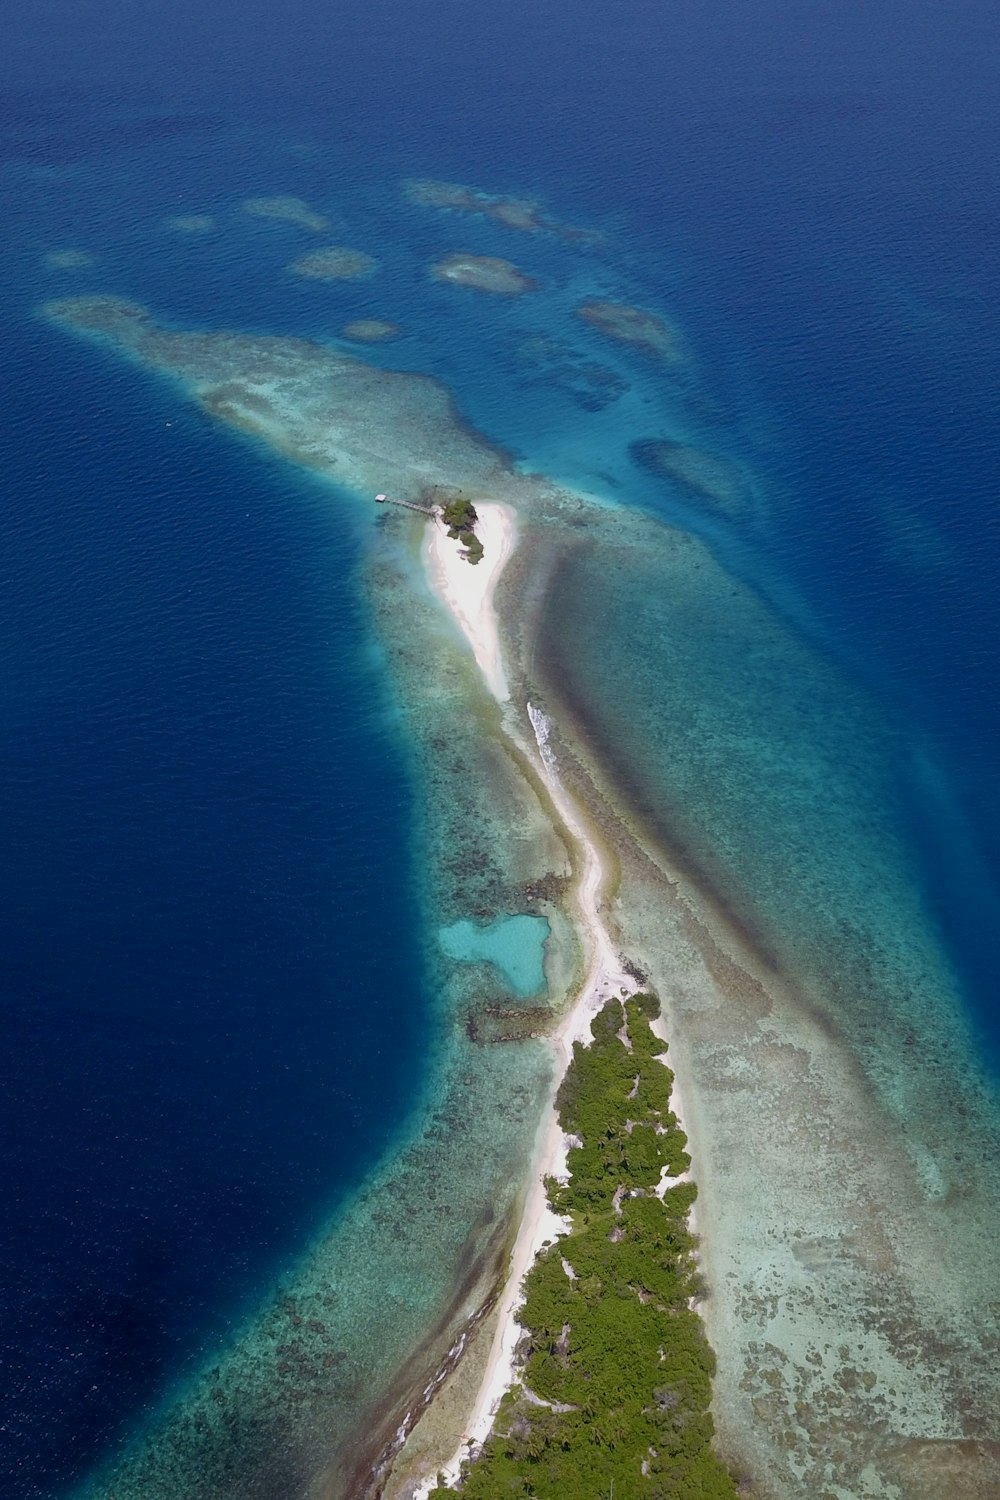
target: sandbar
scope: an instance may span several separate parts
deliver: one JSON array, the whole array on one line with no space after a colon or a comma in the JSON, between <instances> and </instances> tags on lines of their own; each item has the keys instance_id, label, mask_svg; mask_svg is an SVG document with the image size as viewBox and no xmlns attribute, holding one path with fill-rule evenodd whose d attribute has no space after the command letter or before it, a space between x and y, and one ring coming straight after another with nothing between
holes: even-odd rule
<instances>
[{"instance_id":1,"label":"sandbar","mask_svg":"<svg viewBox=\"0 0 1000 1500\"><path fill-rule=\"evenodd\" d=\"M428 527L424 550L425 564L431 587L452 613L472 649L476 661L493 696L500 702L508 701L509 691L500 649L494 593L502 571L516 544L517 533L516 514L510 505L477 501L476 532L485 550L481 561L474 567L464 560L459 543L449 537L443 523L434 523Z\"/></svg>"}]
</instances>

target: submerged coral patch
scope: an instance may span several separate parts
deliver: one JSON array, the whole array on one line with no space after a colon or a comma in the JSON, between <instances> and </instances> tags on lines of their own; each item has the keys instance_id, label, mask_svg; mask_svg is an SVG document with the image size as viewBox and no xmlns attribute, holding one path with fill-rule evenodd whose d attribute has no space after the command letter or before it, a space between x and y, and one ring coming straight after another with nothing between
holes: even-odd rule
<instances>
[{"instance_id":1,"label":"submerged coral patch","mask_svg":"<svg viewBox=\"0 0 1000 1500\"><path fill-rule=\"evenodd\" d=\"M244 212L256 217L281 220L296 224L315 232L322 232L330 227L329 219L313 210L302 198L286 195L267 197L252 197L245 200L242 205Z\"/></svg>"},{"instance_id":2,"label":"submerged coral patch","mask_svg":"<svg viewBox=\"0 0 1000 1500\"><path fill-rule=\"evenodd\" d=\"M404 186L404 194L410 202L422 206L490 217L510 228L528 232L535 232L548 227L538 204L532 200L499 195L493 196L464 185L429 179L408 181Z\"/></svg>"},{"instance_id":3,"label":"submerged coral patch","mask_svg":"<svg viewBox=\"0 0 1000 1500\"><path fill-rule=\"evenodd\" d=\"M489 194L466 185L431 179L411 179L404 183L403 192L408 201L418 206L489 218L509 229L531 233L548 232L570 240L594 238L593 232L574 228L547 214L538 202L530 198L498 194Z\"/></svg>"},{"instance_id":4,"label":"submerged coral patch","mask_svg":"<svg viewBox=\"0 0 1000 1500\"><path fill-rule=\"evenodd\" d=\"M150 322L149 313L142 305L123 298L108 296L81 296L56 300L44 304L43 311L45 315L78 331L106 336L122 346L130 347L136 342L142 327Z\"/></svg>"},{"instance_id":5,"label":"submerged coral patch","mask_svg":"<svg viewBox=\"0 0 1000 1500\"><path fill-rule=\"evenodd\" d=\"M431 276L438 280L468 287L488 294L504 296L518 296L538 289L538 283L508 260L498 257L454 253L435 263L431 269Z\"/></svg>"},{"instance_id":6,"label":"submerged coral patch","mask_svg":"<svg viewBox=\"0 0 1000 1500\"><path fill-rule=\"evenodd\" d=\"M599 412L614 404L628 389L628 383L616 369L592 358L576 346L543 333L537 333L517 342L512 349L512 358L517 367L520 385L557 388L565 392L576 405L585 411Z\"/></svg>"},{"instance_id":7,"label":"submerged coral patch","mask_svg":"<svg viewBox=\"0 0 1000 1500\"><path fill-rule=\"evenodd\" d=\"M377 268L378 262L366 253L344 246L337 245L325 247L298 258L287 267L290 272L305 279L322 280L344 280L361 279L373 274Z\"/></svg>"},{"instance_id":8,"label":"submerged coral patch","mask_svg":"<svg viewBox=\"0 0 1000 1500\"><path fill-rule=\"evenodd\" d=\"M673 361L681 357L677 335L662 317L630 304L607 301L592 301L582 304L577 310L578 316L607 336L617 341L637 348L666 360Z\"/></svg>"},{"instance_id":9,"label":"submerged coral patch","mask_svg":"<svg viewBox=\"0 0 1000 1500\"><path fill-rule=\"evenodd\" d=\"M345 324L341 330L341 336L356 342L369 343L385 342L399 337L403 330L396 323L378 318L360 318Z\"/></svg>"},{"instance_id":10,"label":"submerged coral patch","mask_svg":"<svg viewBox=\"0 0 1000 1500\"><path fill-rule=\"evenodd\" d=\"M51 269L84 269L96 264L97 256L91 252L81 249L70 248L62 250L48 252L44 258L44 265Z\"/></svg>"},{"instance_id":11,"label":"submerged coral patch","mask_svg":"<svg viewBox=\"0 0 1000 1500\"><path fill-rule=\"evenodd\" d=\"M208 233L216 228L216 221L213 216L206 214L193 214L189 215L179 215L169 217L164 221L170 229L183 233L193 235Z\"/></svg>"},{"instance_id":12,"label":"submerged coral patch","mask_svg":"<svg viewBox=\"0 0 1000 1500\"><path fill-rule=\"evenodd\" d=\"M736 465L693 446L669 439L651 438L634 441L629 447L629 455L636 464L649 472L669 480L688 497L696 500L728 519L740 519L753 510L753 496L745 477Z\"/></svg>"}]
</instances>

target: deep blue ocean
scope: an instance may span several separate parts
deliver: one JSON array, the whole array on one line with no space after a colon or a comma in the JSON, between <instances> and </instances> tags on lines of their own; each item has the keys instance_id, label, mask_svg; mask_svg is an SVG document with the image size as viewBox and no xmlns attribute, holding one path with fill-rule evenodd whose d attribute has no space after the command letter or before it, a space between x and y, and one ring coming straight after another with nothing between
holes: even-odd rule
<instances>
[{"instance_id":1,"label":"deep blue ocean","mask_svg":"<svg viewBox=\"0 0 1000 1500\"><path fill-rule=\"evenodd\" d=\"M413 898L409 761L354 578L365 548L365 526L330 507L321 484L207 421L165 386L59 334L35 316L41 300L90 287L138 297L193 325L318 333L314 301L255 257L254 223L223 264L164 234L161 219L254 193L293 192L316 204L411 174L542 195L561 219L610 226L627 246L632 274L677 317L698 364L687 415L755 473L770 502L756 527L709 534L720 553L891 705L913 754L900 769L931 888L989 1054L1000 1054L996 940L1000 925L999 591L1000 135L995 80L1000 14L983 0L899 3L627 3L345 6L43 0L6 20L0 109L4 228L0 691L3 1206L0 1326L0 1494L13 1500L60 1495L242 1316L402 1126L420 1088L430 1009ZM71 284L40 270L44 254L67 245L100 253L99 272ZM487 376L462 397L499 441L524 427L492 397ZM436 369L446 374L457 357L443 329Z\"/></svg>"}]
</instances>

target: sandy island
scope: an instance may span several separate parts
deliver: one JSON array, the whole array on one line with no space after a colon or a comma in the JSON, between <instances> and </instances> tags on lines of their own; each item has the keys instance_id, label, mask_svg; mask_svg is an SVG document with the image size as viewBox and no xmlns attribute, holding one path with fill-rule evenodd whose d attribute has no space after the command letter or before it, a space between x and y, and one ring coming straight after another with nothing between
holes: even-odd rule
<instances>
[{"instance_id":1,"label":"sandy island","mask_svg":"<svg viewBox=\"0 0 1000 1500\"><path fill-rule=\"evenodd\" d=\"M493 602L497 582L517 542L516 512L508 505L477 502L476 532L484 548L482 560L474 566L464 560L460 543L448 537L444 523L436 522L429 526L424 548L425 567L433 590L451 611L470 645L492 695L501 703L509 701L509 691L500 649L496 615Z\"/></svg>"},{"instance_id":2,"label":"sandy island","mask_svg":"<svg viewBox=\"0 0 1000 1500\"><path fill-rule=\"evenodd\" d=\"M515 1379L515 1351L522 1332L516 1316L522 1301L522 1283L542 1247L568 1230L568 1222L553 1212L546 1197L545 1178L551 1175L566 1181L568 1141L558 1124L553 1099L539 1124L528 1185L504 1285L497 1304L497 1326L483 1378L456 1452L413 1490L414 1500L425 1500L441 1472L453 1484L470 1449L482 1445L491 1430L500 1402ZM578 922L588 959L586 976L578 997L552 1035L555 1089L568 1067L576 1040L589 1044L591 1023L608 999L636 993L641 986L625 970L599 910L607 874L599 849L585 827L572 797L563 786L549 741L550 725L546 715L529 703L526 709L534 732L534 743L526 741L509 710L504 715L504 730L535 763L568 835L579 853L580 872L575 894ZM493 599L499 578L517 543L517 514L510 505L477 502L477 532L485 548L482 562L470 567L441 523L430 524L424 546L424 561L431 588L452 613L468 642L492 695L503 705L511 704ZM675 1085L670 1104L683 1130L684 1122ZM662 1017L655 1028L662 1034Z\"/></svg>"}]
</instances>

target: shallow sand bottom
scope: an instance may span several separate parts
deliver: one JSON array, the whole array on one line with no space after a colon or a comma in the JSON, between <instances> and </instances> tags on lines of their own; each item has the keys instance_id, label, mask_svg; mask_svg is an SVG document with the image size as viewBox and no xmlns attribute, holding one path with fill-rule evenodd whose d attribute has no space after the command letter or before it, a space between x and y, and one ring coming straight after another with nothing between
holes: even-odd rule
<instances>
[{"instance_id":1,"label":"shallow sand bottom","mask_svg":"<svg viewBox=\"0 0 1000 1500\"><path fill-rule=\"evenodd\" d=\"M485 962L494 965L509 983L515 995L524 998L539 994L545 985L544 949L551 930L548 921L542 917L522 914L503 918L481 927L465 919L441 929L438 937L443 950L451 959L473 963Z\"/></svg>"}]
</instances>

